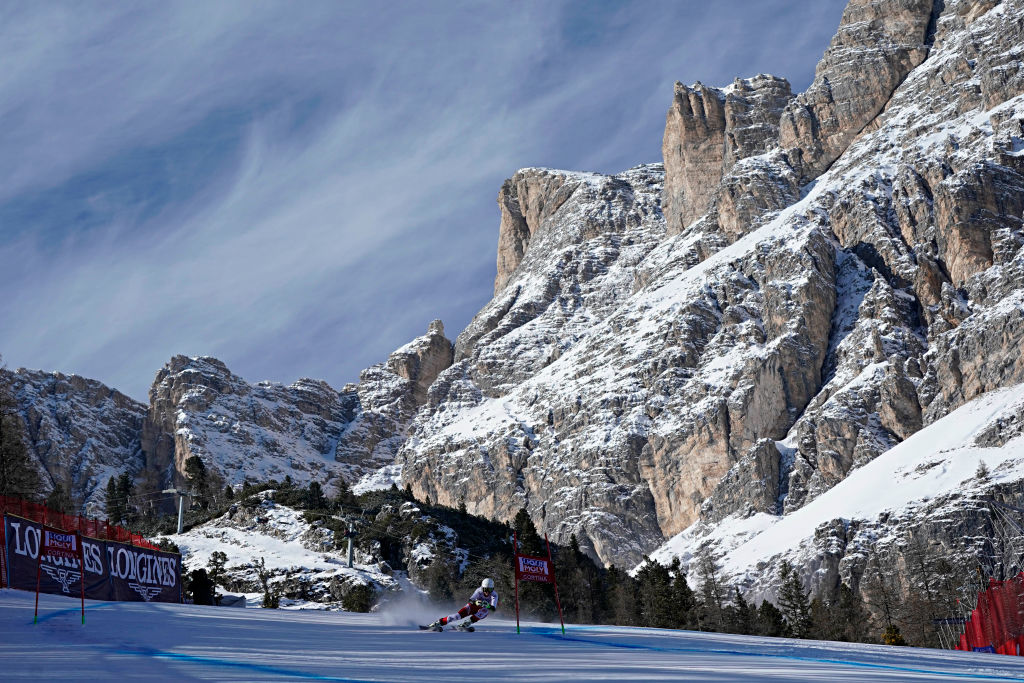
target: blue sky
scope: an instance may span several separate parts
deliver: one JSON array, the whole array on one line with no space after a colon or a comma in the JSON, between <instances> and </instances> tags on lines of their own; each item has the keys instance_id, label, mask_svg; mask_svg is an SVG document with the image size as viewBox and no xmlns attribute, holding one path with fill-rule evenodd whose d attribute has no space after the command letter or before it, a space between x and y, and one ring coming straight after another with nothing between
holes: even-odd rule
<instances>
[{"instance_id":1,"label":"blue sky","mask_svg":"<svg viewBox=\"0 0 1024 683\"><path fill-rule=\"evenodd\" d=\"M249 381L318 377L339 388L441 317L452 340L492 295L499 214L495 200L500 183L522 166L541 166L612 173L658 160L665 116L676 80L720 85L761 72L787 77L797 92L805 88L842 15L843 0L756 0L597 2L235 2L218 2L0 2L0 261L0 353L8 366L55 370L98 379L144 401L156 371L174 354L213 355Z\"/></svg>"}]
</instances>

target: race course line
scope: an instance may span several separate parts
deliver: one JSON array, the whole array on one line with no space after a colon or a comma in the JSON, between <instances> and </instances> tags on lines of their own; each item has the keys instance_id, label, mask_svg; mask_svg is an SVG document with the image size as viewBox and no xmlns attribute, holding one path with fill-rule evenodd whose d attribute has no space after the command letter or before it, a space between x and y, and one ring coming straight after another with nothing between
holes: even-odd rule
<instances>
[{"instance_id":1,"label":"race course line","mask_svg":"<svg viewBox=\"0 0 1024 683\"><path fill-rule=\"evenodd\" d=\"M329 676L271 666L238 661L164 651L149 648L129 649L119 649L103 647L98 649L111 654L145 657L198 664L214 667L238 669L273 675L312 680L329 681L344 683L377 683L372 681Z\"/></svg>"},{"instance_id":2,"label":"race course line","mask_svg":"<svg viewBox=\"0 0 1024 683\"><path fill-rule=\"evenodd\" d=\"M981 680L1024 681L1024 677L999 674L988 674L965 672L960 673L849 660L821 658L793 655L752 652L722 649L688 648L680 647L676 648L637 644L599 641L570 636L562 636L559 632L539 629L534 631L531 627L530 631L543 637L559 640L565 640L599 646L673 653L672 652L691 654L716 654L801 661L805 662L843 665L852 667L884 670L944 677L955 677Z\"/></svg>"},{"instance_id":3,"label":"race course line","mask_svg":"<svg viewBox=\"0 0 1024 683\"><path fill-rule=\"evenodd\" d=\"M64 609L46 614L39 617L36 623L40 623L66 614L73 613L80 614L82 610L80 606L77 606L73 608ZM116 603L109 602L85 606L85 610L90 610L105 607L114 606Z\"/></svg>"}]
</instances>

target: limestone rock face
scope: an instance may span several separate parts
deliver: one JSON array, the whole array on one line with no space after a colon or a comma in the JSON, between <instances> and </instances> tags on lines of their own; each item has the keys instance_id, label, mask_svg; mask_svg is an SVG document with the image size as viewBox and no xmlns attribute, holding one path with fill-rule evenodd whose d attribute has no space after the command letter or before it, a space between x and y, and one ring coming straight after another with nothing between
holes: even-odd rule
<instances>
[{"instance_id":1,"label":"limestone rock face","mask_svg":"<svg viewBox=\"0 0 1024 683\"><path fill-rule=\"evenodd\" d=\"M580 186L534 235L515 276L457 339L455 364L439 376L430 391L430 409L419 412L413 433L398 455L403 480L417 495L453 505L464 499L470 512L507 519L525 505L542 529L561 541L575 534L584 548L606 561L622 564L636 561L660 539L695 521L701 504L737 460L767 434L781 439L818 388L835 298L834 251L817 220L813 198L763 230L755 250L713 255L693 269L684 258L691 236L666 237L666 226L657 207L662 169L647 166L612 177L574 175Z\"/></svg>"},{"instance_id":2,"label":"limestone rock face","mask_svg":"<svg viewBox=\"0 0 1024 683\"><path fill-rule=\"evenodd\" d=\"M712 203L714 191L722 177L737 161L764 153L776 145L779 133L779 120L783 109L793 96L788 81L763 74L751 79L738 79L727 89L710 88L698 82L691 88L677 82L673 102L667 116L662 148L666 175L663 206L670 233L678 233L708 210Z\"/></svg>"},{"instance_id":3,"label":"limestone rock face","mask_svg":"<svg viewBox=\"0 0 1024 683\"><path fill-rule=\"evenodd\" d=\"M105 502L105 487L109 478L126 471L133 474L142 469L144 462L140 444L140 430L146 407L123 394L96 381L73 375L19 369L15 372L0 370L16 401L25 427L29 454L37 462L43 489L39 493L46 496L58 483L66 487L83 513L102 516Z\"/></svg>"},{"instance_id":4,"label":"limestone rock face","mask_svg":"<svg viewBox=\"0 0 1024 683\"><path fill-rule=\"evenodd\" d=\"M233 374L219 359L175 356L157 375L150 393L150 407L142 428L142 444L149 470L170 473L174 485L184 484L185 461L193 455L201 457L207 467L219 473L231 485L289 476L299 485L316 479L324 486L340 478L351 483L367 473L391 462L413 415L426 400L426 390L439 372L451 363L452 349L440 321L433 321L427 333L395 351L386 362L363 371L359 382L338 392L322 381L302 379L289 386L266 382L251 384Z\"/></svg>"},{"instance_id":5,"label":"limestone rock face","mask_svg":"<svg viewBox=\"0 0 1024 683\"><path fill-rule=\"evenodd\" d=\"M175 356L157 374L150 392L150 406L143 431L143 446L147 459L147 467L158 472L169 471L174 486L185 486L185 462L189 457L199 456L207 468L220 474L230 486L239 486L246 480L258 481L289 476L299 484L315 480L327 485L336 477L354 478L362 472L347 472L334 458L335 445L355 413L355 396L334 391L325 382L303 379L288 387L268 382L251 384L230 372L222 362L214 358Z\"/></svg>"},{"instance_id":6,"label":"limestone rock face","mask_svg":"<svg viewBox=\"0 0 1024 683\"><path fill-rule=\"evenodd\" d=\"M414 415L427 401L429 388L440 373L452 365L453 345L444 335L444 327L439 319L430 323L427 333L393 352L386 362L364 370L357 385L347 387L356 397L356 415L337 444L336 457L338 461L360 467L364 471L373 465L380 466L391 463L408 434L408 427Z\"/></svg>"},{"instance_id":7,"label":"limestone rock face","mask_svg":"<svg viewBox=\"0 0 1024 683\"><path fill-rule=\"evenodd\" d=\"M523 169L505 182L499 192L498 202L501 213L499 232L497 260L497 274L495 282L495 296L502 290L521 261L532 236L544 220L554 213L572 193L577 184L566 176L551 172L545 169Z\"/></svg>"},{"instance_id":8,"label":"limestone rock face","mask_svg":"<svg viewBox=\"0 0 1024 683\"><path fill-rule=\"evenodd\" d=\"M838 31L817 68L815 80L807 91L799 95L782 116L780 142L785 150L796 148L800 151L805 179L812 179L824 171L849 145L853 140L882 110L899 84L928 54L928 30L932 21L933 0L851 0L845 9Z\"/></svg>"},{"instance_id":9,"label":"limestone rock face","mask_svg":"<svg viewBox=\"0 0 1024 683\"><path fill-rule=\"evenodd\" d=\"M896 570L907 562L907 538L940 546L948 558L963 555L972 566L992 556L993 518L979 501L988 495L1016 504L1024 471L1013 457L1019 430L1019 403L971 436L974 444L1002 450L1002 473L991 481L964 482L933 498L931 489L902 508L868 518L843 511L839 485L901 452L898 444L973 400L983 405L1024 382L1019 349L1024 341L1024 244L1022 190L1024 95L1021 86L1024 1L1001 2L944 2L933 17L928 57L907 72L873 117L836 157L804 173L807 178L825 169L809 192L820 195L817 205L836 251L836 298L820 387L783 439L775 439L776 457L768 445L738 460L701 509L701 521L665 547L683 555L705 542L720 544L726 566L748 579L755 595L771 595L771 569L738 568L729 553L748 562L759 531L721 532L715 529L755 529L821 514L812 538L791 538L793 545L776 544L756 560L785 557L799 566L809 588L828 596L840 579L854 586L863 572L867 543L884 548ZM893 464L892 481L908 486L943 464L945 443L915 455L935 460L904 470ZM754 493L778 460L778 510ZM901 11L912 3L877 3L871 13ZM803 94L786 114L807 103ZM864 10L853 1L846 15ZM830 67L827 54L818 77ZM906 58L917 61L908 42ZM828 160L825 143L818 158Z\"/></svg>"},{"instance_id":10,"label":"limestone rock face","mask_svg":"<svg viewBox=\"0 0 1024 683\"><path fill-rule=\"evenodd\" d=\"M636 171L607 178L546 171L547 196L530 195L539 223L529 228L513 273L457 341L454 365L438 377L397 459L416 494L505 519L524 505L539 526L560 541L574 533L586 549L606 562L629 563L697 520L711 528L727 515L786 515L803 508L931 422L986 391L1024 381L1019 353L1022 313L1021 101L1018 59L1024 7L1020 1L997 3L853 0L809 90L793 99L784 80L763 76L722 88L676 86L663 144L665 174L660 217Z\"/></svg>"}]
</instances>

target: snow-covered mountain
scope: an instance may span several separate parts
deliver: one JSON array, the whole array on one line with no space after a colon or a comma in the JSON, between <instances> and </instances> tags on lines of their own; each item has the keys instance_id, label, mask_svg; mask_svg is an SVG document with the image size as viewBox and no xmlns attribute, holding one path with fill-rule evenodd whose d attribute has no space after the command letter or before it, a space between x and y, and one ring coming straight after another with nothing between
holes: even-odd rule
<instances>
[{"instance_id":1,"label":"snow-covered mountain","mask_svg":"<svg viewBox=\"0 0 1024 683\"><path fill-rule=\"evenodd\" d=\"M1024 199L1022 2L852 1L809 89L794 97L777 77L760 76L720 89L678 85L666 125L664 170L646 166L612 178L532 169L514 175L498 195L502 214L496 295L457 340L455 364L440 376L398 460L414 492L451 503L464 496L471 511L503 517L525 504L539 526L563 543L573 533L602 560L630 565L701 518L712 523L734 513L793 513L843 480L848 474L977 395L1024 381L1020 359Z\"/></svg>"},{"instance_id":2,"label":"snow-covered mountain","mask_svg":"<svg viewBox=\"0 0 1024 683\"><path fill-rule=\"evenodd\" d=\"M904 547L921 535L942 545L951 556L958 552L988 558L987 573L1015 574L1014 564L999 568L991 563L992 544L1001 540L993 525L1002 522L989 501L1020 495L1020 484L1024 474L1024 384L988 392L921 430L882 455L853 471L843 480L801 508L785 515L735 514L715 523L699 522L673 538L650 556L666 565L677 556L688 562L704 547L719 559L723 572L752 590L753 597L772 593L776 565L783 559L805 570L809 587L816 593L829 593L840 579L855 586L868 556L879 549ZM1008 557L1011 564L1020 558Z\"/></svg>"},{"instance_id":3,"label":"snow-covered mountain","mask_svg":"<svg viewBox=\"0 0 1024 683\"><path fill-rule=\"evenodd\" d=\"M762 74L721 87L676 84L666 122L662 161L610 176L533 168L517 171L501 188L495 295L451 346L439 324L340 392L310 379L289 387L247 384L212 359L174 358L157 376L139 442L148 467L180 478L184 458L197 453L230 482L289 474L297 481L364 477L361 487L409 485L417 496L504 520L525 506L539 529L564 544L575 534L584 550L605 562L632 567L646 554L689 556L698 542L713 541L732 577L767 592L776 562L786 556L822 592L857 578L864 534L895 547L914 534L953 555L993 551L974 537L992 533L987 511L970 503L990 495L1020 501L1019 387L1024 379L1024 110L1024 0L851 0L810 88L796 95L783 78ZM990 463L991 476L971 480L979 458ZM954 507L974 510L966 520L942 516ZM978 417L997 404L1002 412L990 419Z\"/></svg>"},{"instance_id":4,"label":"snow-covered mountain","mask_svg":"<svg viewBox=\"0 0 1024 683\"><path fill-rule=\"evenodd\" d=\"M145 462L141 447L141 431L146 407L125 395L98 382L77 376L20 369L15 372L0 369L0 379L9 389L25 425L26 445L43 487L39 494L47 495L58 484L70 491L86 513L103 517L107 480L124 472L134 474L142 470Z\"/></svg>"},{"instance_id":5,"label":"snow-covered mountain","mask_svg":"<svg viewBox=\"0 0 1024 683\"><path fill-rule=\"evenodd\" d=\"M385 362L362 371L360 381L337 391L321 380L301 379L289 386L268 382L248 383L215 358L175 356L156 374L147 407L92 379L35 371L4 372L3 378L17 400L30 452L35 455L47 493L57 481L66 484L88 513L102 516L108 477L124 472L153 479L158 486L186 486L185 461L194 455L232 486L287 477L303 485L315 480L328 489L341 478L351 483L393 461L414 413L426 401L426 389L451 361L452 349L440 321L433 321L426 334L397 349Z\"/></svg>"}]
</instances>

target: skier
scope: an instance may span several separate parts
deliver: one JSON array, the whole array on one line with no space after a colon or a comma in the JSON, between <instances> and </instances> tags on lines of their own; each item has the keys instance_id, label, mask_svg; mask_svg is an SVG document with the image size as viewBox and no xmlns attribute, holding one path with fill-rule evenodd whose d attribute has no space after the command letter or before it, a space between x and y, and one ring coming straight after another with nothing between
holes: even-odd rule
<instances>
[{"instance_id":1,"label":"skier","mask_svg":"<svg viewBox=\"0 0 1024 683\"><path fill-rule=\"evenodd\" d=\"M442 631L444 626L469 616L469 624L474 624L487 616L489 612L497 609L498 601L498 595L494 589L494 581L490 578L485 578L471 596L467 604L457 612L442 618L423 628L435 631ZM453 627L457 629L470 631L474 630L473 626L462 623Z\"/></svg>"}]
</instances>

